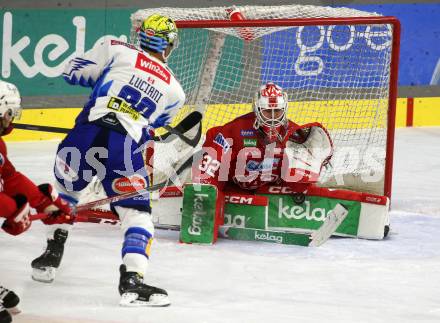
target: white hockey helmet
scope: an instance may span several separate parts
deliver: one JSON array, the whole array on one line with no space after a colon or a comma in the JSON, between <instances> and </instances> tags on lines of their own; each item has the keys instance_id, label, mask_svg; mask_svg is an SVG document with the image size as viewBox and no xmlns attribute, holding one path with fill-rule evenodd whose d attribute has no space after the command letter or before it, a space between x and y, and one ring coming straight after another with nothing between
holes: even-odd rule
<instances>
[{"instance_id":1,"label":"white hockey helmet","mask_svg":"<svg viewBox=\"0 0 440 323\"><path fill-rule=\"evenodd\" d=\"M254 103L254 111L256 115L256 126L259 127L277 128L286 124L287 120L288 99L287 94L282 88L271 82L268 83L260 87L255 96Z\"/></svg>"},{"instance_id":2,"label":"white hockey helmet","mask_svg":"<svg viewBox=\"0 0 440 323\"><path fill-rule=\"evenodd\" d=\"M18 90L16 86L10 83L0 80L0 118L5 118L5 116L12 118L19 118L21 115L21 98Z\"/></svg>"}]
</instances>

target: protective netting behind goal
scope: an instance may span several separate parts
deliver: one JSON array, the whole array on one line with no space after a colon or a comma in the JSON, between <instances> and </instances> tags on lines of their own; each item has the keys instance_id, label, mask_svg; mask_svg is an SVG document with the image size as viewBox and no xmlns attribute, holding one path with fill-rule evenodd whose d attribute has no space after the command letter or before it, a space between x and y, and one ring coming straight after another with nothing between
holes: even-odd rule
<instances>
[{"instance_id":1,"label":"protective netting behind goal","mask_svg":"<svg viewBox=\"0 0 440 323\"><path fill-rule=\"evenodd\" d=\"M180 31L180 45L172 54L169 65L181 83L187 96L186 108L174 122L193 109L203 112L203 132L211 127L224 124L243 114L251 111L253 98L260 85L270 81L275 82L286 90L289 96L289 119L299 124L318 121L328 129L335 144L335 153L330 166L324 170L320 179L321 185L342 188L346 188L383 194L386 190L387 161L392 160L392 153L389 149L390 117L394 112L390 102L391 61L393 50L393 24L386 20L382 21L378 15L345 8L336 8L292 5L288 6L266 7L256 6L200 8L158 8L138 11L132 15L132 42L137 43L137 29L143 19L154 13L168 15L177 21ZM253 20L248 26L237 27L237 19Z\"/></svg>"}]
</instances>

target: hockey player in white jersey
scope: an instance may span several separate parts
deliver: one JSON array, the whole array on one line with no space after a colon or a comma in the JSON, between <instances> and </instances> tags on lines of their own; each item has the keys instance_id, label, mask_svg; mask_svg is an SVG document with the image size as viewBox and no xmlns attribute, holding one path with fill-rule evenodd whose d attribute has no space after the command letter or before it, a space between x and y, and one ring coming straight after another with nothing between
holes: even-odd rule
<instances>
[{"instance_id":1,"label":"hockey player in white jersey","mask_svg":"<svg viewBox=\"0 0 440 323\"><path fill-rule=\"evenodd\" d=\"M76 119L75 127L59 145L54 168L57 181L57 187L64 197L74 204L78 203L79 194L89 183L93 177L98 177L107 195L114 196L125 192L129 189L141 189L149 186L149 179L146 173L142 146L152 138L152 129L166 125L183 105L185 100L185 93L166 63L167 59L178 43L178 31L173 19L156 14L144 20L139 30L140 48L127 44L115 39L109 39L97 44L82 56L72 59L66 68L63 76L68 83L93 88L92 92L82 111ZM134 198L112 203L111 210L120 217L124 238L120 274L119 291L122 297L120 305L129 306L165 306L170 304L166 290L144 284L143 277L147 269L154 229L151 217L151 209L148 196L143 195ZM46 251L32 262L33 278L40 281L49 282L54 279L56 269L61 261L69 225L64 224L51 230Z\"/></svg>"}]
</instances>

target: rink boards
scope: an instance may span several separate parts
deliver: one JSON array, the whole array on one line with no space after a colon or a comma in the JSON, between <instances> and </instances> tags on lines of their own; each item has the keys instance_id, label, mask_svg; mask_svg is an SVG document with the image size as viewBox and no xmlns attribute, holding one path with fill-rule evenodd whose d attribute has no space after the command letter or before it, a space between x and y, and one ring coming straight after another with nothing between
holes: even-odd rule
<instances>
[{"instance_id":1,"label":"rink boards","mask_svg":"<svg viewBox=\"0 0 440 323\"><path fill-rule=\"evenodd\" d=\"M440 126L440 97L432 97L430 98L414 98L412 108L408 104L408 99L404 98L397 99L396 120L396 127L404 127L410 124L408 121L411 117L411 126ZM26 109L25 106L19 123L66 128L71 128L74 124L74 120L82 108L54 108ZM322 123L331 130L332 129L331 122L327 124L325 116L331 116L332 120L343 116L341 106L352 107L358 105L366 105L366 100L360 100L358 101L348 101L344 102L338 101L315 101L310 103L315 110L313 115L320 115ZM51 133L39 131L22 130L16 129L13 133L5 138L8 141L24 141L45 140L62 139L64 134ZM217 119L219 111L228 111L228 106L217 104L209 106L204 118L203 131L214 125L218 125ZM243 104L238 106L234 109L234 113L225 113L221 114L223 123L227 122L240 115L251 111L251 104ZM302 110L307 104L290 103L290 110L289 117L295 121L294 111ZM363 122L349 124L345 127L352 128L363 128L369 125L366 117ZM375 106L372 104L367 104L366 113L370 113ZM302 120L298 123L313 122L315 117L311 117Z\"/></svg>"}]
</instances>

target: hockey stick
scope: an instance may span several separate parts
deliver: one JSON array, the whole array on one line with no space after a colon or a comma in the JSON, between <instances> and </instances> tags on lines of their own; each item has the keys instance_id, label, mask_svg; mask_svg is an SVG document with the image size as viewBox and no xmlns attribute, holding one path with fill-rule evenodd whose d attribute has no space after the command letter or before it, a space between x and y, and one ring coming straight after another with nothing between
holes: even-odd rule
<instances>
[{"instance_id":1,"label":"hockey stick","mask_svg":"<svg viewBox=\"0 0 440 323\"><path fill-rule=\"evenodd\" d=\"M87 223L106 224L115 225L119 223L120 221L118 217L110 211L104 210L86 210L76 214L72 222L76 223L77 222ZM154 227L157 229L170 230L177 231L181 230L179 225L168 225L164 224L154 223ZM30 216L30 220L33 221L47 219L48 215L43 213L35 214Z\"/></svg>"},{"instance_id":2,"label":"hockey stick","mask_svg":"<svg viewBox=\"0 0 440 323\"><path fill-rule=\"evenodd\" d=\"M73 129L68 128L64 128L48 126L33 125L31 124L14 123L14 128L17 129L27 130L36 131L48 132L57 133L62 133L66 134L72 130Z\"/></svg>"},{"instance_id":3,"label":"hockey stick","mask_svg":"<svg viewBox=\"0 0 440 323\"><path fill-rule=\"evenodd\" d=\"M200 141L202 132L201 121L202 117L201 113L197 111L193 111L176 125L175 127L167 126L163 126L168 132L163 135L154 136L153 139L155 141L163 141L172 134L176 135L183 141L189 145L193 147L197 146L198 142ZM61 133L65 134L69 133L73 129L66 128L47 126L36 125L19 123L14 123L14 128L18 129L36 131L48 132L57 133ZM199 127L195 137L191 139L185 136L184 133L196 126L199 123Z\"/></svg>"},{"instance_id":4,"label":"hockey stick","mask_svg":"<svg viewBox=\"0 0 440 323\"><path fill-rule=\"evenodd\" d=\"M192 147L196 147L199 142L201 138L202 132L202 128L201 124L202 114L197 111L193 111L176 125L174 128L168 125L164 126L164 127L168 132L163 135L158 135L154 137L154 141L163 141L168 138L172 134L178 136L181 140ZM188 131L195 127L197 124L198 126L197 132L193 140L184 135Z\"/></svg>"},{"instance_id":5,"label":"hockey stick","mask_svg":"<svg viewBox=\"0 0 440 323\"><path fill-rule=\"evenodd\" d=\"M167 186L170 181L172 181L187 168L191 165L193 160L192 156L188 160L184 162L176 172L173 178L169 178L165 181L160 183L155 184L151 186L141 190L137 190L133 191L110 197L108 197L90 202L76 206L73 211L74 214L85 210L89 210L95 208L99 206L105 205L131 198L141 195L150 193L161 189Z\"/></svg>"},{"instance_id":6,"label":"hockey stick","mask_svg":"<svg viewBox=\"0 0 440 323\"><path fill-rule=\"evenodd\" d=\"M144 189L138 190L133 191L109 197L104 198L90 202L89 202L73 207L73 214L86 210L92 209L100 206L109 204L139 196L139 195L148 194L152 192L160 189L166 187L170 179L167 180L167 181L152 185Z\"/></svg>"},{"instance_id":7,"label":"hockey stick","mask_svg":"<svg viewBox=\"0 0 440 323\"><path fill-rule=\"evenodd\" d=\"M91 209L104 205L120 201L159 190L167 186L170 181L174 181L183 171L192 165L193 155L191 155L175 172L173 176L162 182L153 185L143 190L138 190L90 202L73 207L72 213L75 217L74 222L88 222L101 223L105 220L110 221L117 221L110 224L113 224L120 220L109 212L110 216L106 216L107 212L95 211ZM192 129L195 125L199 125L196 136L192 139L187 139L191 141L187 144L196 146L201 136L201 114L198 112L194 112L190 114L175 127L176 128L181 131L187 131ZM41 214L30 217L33 220L43 219L48 215ZM165 134L161 139L167 138L171 134ZM88 210L87 214L82 213Z\"/></svg>"},{"instance_id":8,"label":"hockey stick","mask_svg":"<svg viewBox=\"0 0 440 323\"><path fill-rule=\"evenodd\" d=\"M93 210L93 208L104 205L138 196L144 194L159 190L168 186L168 183L179 176L183 171L192 165L193 157L192 154L176 171L173 177L162 182L151 186L145 189L129 192L111 197L101 199L83 204L73 207L72 212L74 218L72 222L81 222L104 223L115 224L119 222L118 217L111 212L97 210ZM48 215L43 213L39 213L30 216L31 221L39 220L47 218ZM167 226L160 226L157 228L164 228L169 229Z\"/></svg>"},{"instance_id":9,"label":"hockey stick","mask_svg":"<svg viewBox=\"0 0 440 323\"><path fill-rule=\"evenodd\" d=\"M119 219L111 212L102 212L86 211L79 213L75 214L72 222L96 223L102 223L114 225L118 223ZM34 214L29 216L31 221L42 220L46 219L50 215L43 213Z\"/></svg>"},{"instance_id":10,"label":"hockey stick","mask_svg":"<svg viewBox=\"0 0 440 323\"><path fill-rule=\"evenodd\" d=\"M131 198L141 195L150 193L161 189L167 186L171 178L167 179L169 180L159 183L158 183L141 190L137 190L109 197L104 198L90 202L85 203L77 206L74 206L72 210L72 214L76 215L83 211L90 210L99 206L105 205ZM192 164L192 157L185 161L182 165L176 172L174 179L180 174L187 168Z\"/></svg>"}]
</instances>

